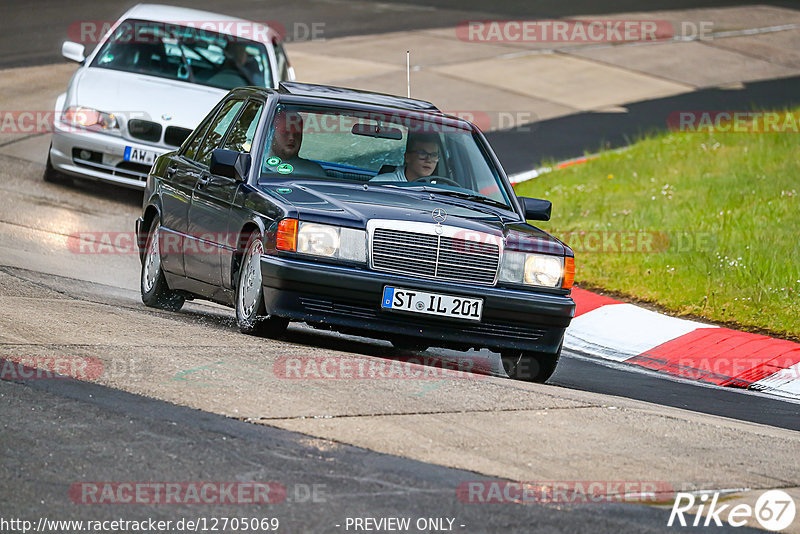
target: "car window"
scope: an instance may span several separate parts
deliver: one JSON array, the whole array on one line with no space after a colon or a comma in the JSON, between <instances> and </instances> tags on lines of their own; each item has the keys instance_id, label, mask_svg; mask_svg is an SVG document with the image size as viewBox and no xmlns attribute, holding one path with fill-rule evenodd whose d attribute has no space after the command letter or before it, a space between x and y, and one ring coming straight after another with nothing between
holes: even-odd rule
<instances>
[{"instance_id":1,"label":"car window","mask_svg":"<svg viewBox=\"0 0 800 534\"><path fill-rule=\"evenodd\" d=\"M332 181L369 182L377 186L426 187L451 196L479 195L510 207L510 190L503 182L500 172L473 128L463 121L437 114L398 110L376 112L324 106L280 104L277 109L266 138L265 148L261 161L261 176L266 179L290 175L328 179Z\"/></svg>"},{"instance_id":2,"label":"car window","mask_svg":"<svg viewBox=\"0 0 800 534\"><path fill-rule=\"evenodd\" d=\"M263 103L251 100L247 104L231 130L223 148L240 152L250 152L255 133L263 107Z\"/></svg>"},{"instance_id":3,"label":"car window","mask_svg":"<svg viewBox=\"0 0 800 534\"><path fill-rule=\"evenodd\" d=\"M208 132L198 149L195 160L201 164L206 166L210 164L211 153L215 148L219 148L224 135L228 128L235 118L239 110L244 103L242 100L230 100L223 105L220 112L214 120L210 127Z\"/></svg>"},{"instance_id":4,"label":"car window","mask_svg":"<svg viewBox=\"0 0 800 534\"><path fill-rule=\"evenodd\" d=\"M203 140L208 129L216 114L215 112L211 112L195 130L183 152L184 156L189 159L194 160L198 148Z\"/></svg>"},{"instance_id":5,"label":"car window","mask_svg":"<svg viewBox=\"0 0 800 534\"><path fill-rule=\"evenodd\" d=\"M264 44L201 28L194 28L172 23L127 19L120 24L103 45L90 66L137 73L228 89L246 85L272 86L272 77L268 53Z\"/></svg>"}]
</instances>

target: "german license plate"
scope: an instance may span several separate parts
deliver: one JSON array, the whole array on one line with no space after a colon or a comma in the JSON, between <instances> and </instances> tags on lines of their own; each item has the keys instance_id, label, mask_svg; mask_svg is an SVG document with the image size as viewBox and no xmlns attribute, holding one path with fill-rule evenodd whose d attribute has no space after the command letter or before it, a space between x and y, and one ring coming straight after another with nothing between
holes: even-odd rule
<instances>
[{"instance_id":1,"label":"german license plate","mask_svg":"<svg viewBox=\"0 0 800 534\"><path fill-rule=\"evenodd\" d=\"M124 161L126 161L148 165L152 165L158 155L155 152L144 150L126 145L124 152Z\"/></svg>"},{"instance_id":2,"label":"german license plate","mask_svg":"<svg viewBox=\"0 0 800 534\"><path fill-rule=\"evenodd\" d=\"M383 294L382 308L388 310L430 315L476 321L481 321L483 299L454 296L409 289L385 286Z\"/></svg>"}]
</instances>

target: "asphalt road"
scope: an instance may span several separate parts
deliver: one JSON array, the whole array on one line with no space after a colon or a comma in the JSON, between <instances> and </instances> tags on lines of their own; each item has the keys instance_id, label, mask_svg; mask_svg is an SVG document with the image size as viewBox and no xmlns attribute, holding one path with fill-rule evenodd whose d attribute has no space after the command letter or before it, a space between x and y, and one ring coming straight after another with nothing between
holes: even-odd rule
<instances>
[{"instance_id":1,"label":"asphalt road","mask_svg":"<svg viewBox=\"0 0 800 534\"><path fill-rule=\"evenodd\" d=\"M451 469L414 459L414 450L392 456L276 428L319 418L362 420L364 438L385 431L369 427L376 416L392 426L391 417L430 417L440 438L462 431L486 438L493 430L478 422L483 412L525 415L533 405L557 403L552 418L596 408L598 402L624 406L629 399L797 431L800 405L750 393L703 387L586 359L567 352L551 386L537 387L492 377L454 384L413 384L409 382L357 384L291 384L271 376L269 363L284 355L320 355L392 359L409 354L387 349L386 343L294 327L283 342L257 341L237 333L229 310L195 301L177 315L147 309L138 300L138 259L130 254L79 255L68 247L65 236L76 231L127 231L139 209L140 194L88 182L60 188L40 181L41 165L0 155L0 323L4 324L0 357L85 355L101 359L111 372L98 383L64 380L0 381L3 456L0 473L6 482L0 503L0 517L78 519L125 519L239 516L278 517L289 531L338 532L346 517L450 517L467 532L543 532L665 532L669 509L617 504L565 505L482 505L461 503L453 493L460 482L487 479L467 469ZM306 488L324 484L325 497L315 502L288 502L268 506L180 505L77 505L68 498L71 484L101 481L273 481L301 494ZM591 476L591 469L548 464L541 455L527 457L545 473L551 468L568 480ZM450 428L434 419L452 414L476 415L477 420ZM743 445L709 437L718 449L711 456L732 454ZM626 468L639 479L656 478L652 467L644 463ZM607 451L604 461L614 470L630 453ZM574 398L583 398L589 391L608 395L571 408ZM431 350L429 354L447 360L458 356L451 351ZM521 459L539 448L533 442L524 446ZM472 354L489 362L496 354ZM136 362L136 369L125 370L125 362ZM580 451L566 453L577 463ZM678 479L697 484L682 472Z\"/></svg>"},{"instance_id":2,"label":"asphalt road","mask_svg":"<svg viewBox=\"0 0 800 534\"><path fill-rule=\"evenodd\" d=\"M677 110L731 110L790 109L800 105L800 76L781 79L747 83L739 88L725 89L719 88L703 89L671 97L644 101L626 105L627 113L601 112L580 113L543 121L508 130L488 132L487 137L498 155L507 173L523 172L546 164L601 151L625 146L647 135L664 130L668 117Z\"/></svg>"},{"instance_id":3,"label":"asphalt road","mask_svg":"<svg viewBox=\"0 0 800 534\"><path fill-rule=\"evenodd\" d=\"M296 24L324 23L324 33L327 38L392 31L453 26L466 19L514 17L551 18L579 15L738 5L752 3L742 0L653 0L644 5L634 0L552 2L548 0L520 0L491 2L472 0L388 1L374 2L367 0L294 0L290 2L274 0L261 1L237 0L226 2L223 10L218 2L207 0L174 0L168 4L217 11L252 20L273 20L291 29ZM112 21L138 2L126 0L73 0L68 7L58 0L34 0L28 3L8 2L0 3L0 68L60 62L61 43L69 38L67 29L71 23L83 21ZM779 2L763 2L774 5L793 5L789 1Z\"/></svg>"},{"instance_id":4,"label":"asphalt road","mask_svg":"<svg viewBox=\"0 0 800 534\"><path fill-rule=\"evenodd\" d=\"M800 405L752 393L705 387L567 354L549 386L532 386L488 376L460 384L287 384L264 374L276 356L298 354L391 359L408 354L386 349L386 344L293 327L286 340L253 342L235 331L230 311L195 301L177 315L149 310L138 303L138 261L130 254L81 256L69 250L66 236L77 231L129 232L142 200L139 193L87 182L59 188L40 181L43 165L6 155L0 158L0 357L90 355L110 366L134 362L138 367L95 383L70 380L0 380L0 477L0 518L124 519L232 516L279 517L283 532L339 532L346 517L450 517L463 532L665 532L669 509L619 504L565 505L478 505L461 503L454 495L459 482L488 479L476 472L521 472L490 463L502 454L526 457L528 477L655 477L674 466L676 478L697 485L697 477L707 476L708 487L718 488L730 479L706 473L735 471L736 456L768 451L766 457L742 468L746 475L767 473L754 487L792 486L792 472L778 473L770 457L783 458L765 436L785 436L780 429L800 430ZM466 18L516 16L549 17L643 9L638 2L621 0L601 5L587 0L553 8L551 1L493 3L488 14L483 1L385 2L321 1L227 4L224 11L250 18L296 22L325 21L328 36L450 25ZM662 123L668 110L724 102L720 107L796 102L798 79L748 85L743 91L708 91L682 97L700 100L647 102L630 106L630 114L575 116L540 125L527 138L498 132L492 140L510 171L524 170L546 158L568 157L599 146L615 146L636 133ZM77 505L68 498L70 486L80 481L275 481L289 489L288 502L269 506L181 506ZM35 17L29 5L0 5L0 67L60 61L57 50L64 36L50 30L64 27L64 7L59 2L37 2ZM320 439L282 429L326 418L351 421L366 443L393 426L407 424L414 446L390 455L346 444L359 439ZM487 436L499 442L511 429L501 416L547 413L554 423L530 429L529 441L497 449L475 438ZM689 420L701 420L681 447L671 451L666 462L636 463L638 448L655 447ZM127 6L125 2L73 2L69 16L74 20L112 20ZM630 449L611 450L616 429L646 427L662 423L643 445L631 437ZM464 470L440 466L464 463L445 448L414 460L431 442L479 451ZM624 416L592 435L595 413L608 404L624 406ZM562 419L587 427L587 443L569 443ZM734 2L650 2L647 9L728 5ZM305 503L293 492L319 484L321 499ZM727 441L713 427L742 431ZM427 434L419 421L427 416L435 430ZM607 448L600 464L588 451ZM452 352L435 350L430 353L444 359L456 357ZM448 417L461 417L466 424L447 426ZM193 5L218 10L211 2ZM480 354L488 362L497 355Z\"/></svg>"},{"instance_id":5,"label":"asphalt road","mask_svg":"<svg viewBox=\"0 0 800 534\"><path fill-rule=\"evenodd\" d=\"M13 421L4 417L1 438L5 452L0 467L5 489L0 506L0 518L18 518L37 523L39 518L105 521L123 518L129 521L236 517L277 518L281 525L277 532L344 532L347 517L449 518L456 532L496 532L643 533L668 532L669 509L611 503L522 505L465 503L455 498L458 485L467 482L491 482L496 480L467 471L446 468L345 445L333 444L274 428L250 424L75 380L39 381L23 383L0 381L0 405L4 414L16 413ZM151 483L177 481L252 482L281 484L286 490L286 501L273 504L203 505L174 505L82 504L66 498L72 484L125 480ZM717 531L758 532L754 529L728 528ZM702 527L679 531L701 531Z\"/></svg>"}]
</instances>

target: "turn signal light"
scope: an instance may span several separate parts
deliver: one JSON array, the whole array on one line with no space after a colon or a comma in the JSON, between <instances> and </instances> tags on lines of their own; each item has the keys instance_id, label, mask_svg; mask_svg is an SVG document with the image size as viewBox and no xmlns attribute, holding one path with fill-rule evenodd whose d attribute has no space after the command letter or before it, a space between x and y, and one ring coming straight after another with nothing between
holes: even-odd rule
<instances>
[{"instance_id":1,"label":"turn signal light","mask_svg":"<svg viewBox=\"0 0 800 534\"><path fill-rule=\"evenodd\" d=\"M575 269L574 257L565 257L565 262L564 275L562 284L562 288L566 289L570 289L573 285L574 281Z\"/></svg>"},{"instance_id":2,"label":"turn signal light","mask_svg":"<svg viewBox=\"0 0 800 534\"><path fill-rule=\"evenodd\" d=\"M279 222L276 239L276 248L279 250L289 251L293 252L296 251L297 245L298 220L294 219L284 219Z\"/></svg>"}]
</instances>

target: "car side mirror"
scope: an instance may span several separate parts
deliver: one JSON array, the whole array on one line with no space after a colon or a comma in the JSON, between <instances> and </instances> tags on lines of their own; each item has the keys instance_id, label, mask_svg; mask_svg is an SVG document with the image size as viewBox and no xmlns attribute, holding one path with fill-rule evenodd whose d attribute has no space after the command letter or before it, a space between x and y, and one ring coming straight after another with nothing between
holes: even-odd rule
<instances>
[{"instance_id":1,"label":"car side mirror","mask_svg":"<svg viewBox=\"0 0 800 534\"><path fill-rule=\"evenodd\" d=\"M533 220L546 221L550 220L551 215L552 203L546 200L523 197L519 197L522 202L526 220Z\"/></svg>"},{"instance_id":2,"label":"car side mirror","mask_svg":"<svg viewBox=\"0 0 800 534\"><path fill-rule=\"evenodd\" d=\"M83 44L81 44L69 41L65 41L62 46L62 55L67 59L81 63L85 60L85 48Z\"/></svg>"},{"instance_id":3,"label":"car side mirror","mask_svg":"<svg viewBox=\"0 0 800 534\"><path fill-rule=\"evenodd\" d=\"M226 177L234 180L238 182L245 182L250 168L251 160L251 154L218 148L212 151L209 170L211 174Z\"/></svg>"}]
</instances>

